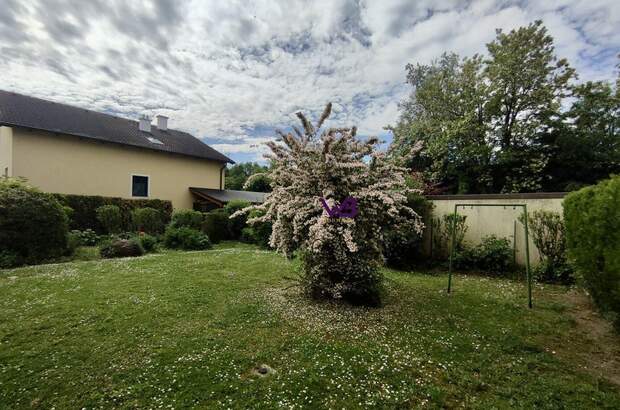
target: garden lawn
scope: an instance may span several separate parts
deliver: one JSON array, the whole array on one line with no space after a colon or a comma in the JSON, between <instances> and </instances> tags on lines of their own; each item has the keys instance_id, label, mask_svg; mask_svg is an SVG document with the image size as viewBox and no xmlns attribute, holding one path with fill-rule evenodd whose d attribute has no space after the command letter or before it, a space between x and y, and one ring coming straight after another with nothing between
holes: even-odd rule
<instances>
[{"instance_id":1,"label":"garden lawn","mask_svg":"<svg viewBox=\"0 0 620 410\"><path fill-rule=\"evenodd\" d=\"M335 304L319 304L302 299L286 277L295 277L297 265L276 254L241 244L224 244L205 252L170 252L131 259L76 262L0 271L0 408L183 408L195 406L206 408L367 408L449 407L486 408L620 408L620 387L593 373L578 351L592 345L583 333L577 332L570 301L561 287L535 287L534 310L527 309L525 288L521 282L457 275L452 296L445 293L446 277L386 270L388 298L382 309L353 308ZM257 377L251 369L265 363L276 371L267 377Z\"/></svg>"}]
</instances>

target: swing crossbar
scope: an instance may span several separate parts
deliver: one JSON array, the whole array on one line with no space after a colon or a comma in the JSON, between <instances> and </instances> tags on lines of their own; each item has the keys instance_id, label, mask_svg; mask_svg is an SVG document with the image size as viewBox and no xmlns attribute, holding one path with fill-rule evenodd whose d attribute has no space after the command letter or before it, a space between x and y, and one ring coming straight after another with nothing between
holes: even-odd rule
<instances>
[{"instance_id":1,"label":"swing crossbar","mask_svg":"<svg viewBox=\"0 0 620 410\"><path fill-rule=\"evenodd\" d=\"M525 241L526 261L526 268L528 291L528 304L529 308L533 308L532 299L532 276L530 268L529 239L527 205L525 204L483 204L459 203L454 206L453 220L451 226L451 246L449 258L449 270L448 287L447 292L451 294L452 282L452 271L453 261L455 254L455 245L456 223L458 212L458 208L465 208L469 207L473 209L475 207L504 207L523 208Z\"/></svg>"}]
</instances>

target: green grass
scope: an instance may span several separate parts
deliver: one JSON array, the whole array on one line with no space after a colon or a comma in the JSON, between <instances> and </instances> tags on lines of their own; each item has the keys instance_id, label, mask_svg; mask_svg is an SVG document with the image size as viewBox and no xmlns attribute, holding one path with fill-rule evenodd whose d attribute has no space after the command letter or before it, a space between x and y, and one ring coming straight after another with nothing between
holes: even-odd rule
<instances>
[{"instance_id":1,"label":"green grass","mask_svg":"<svg viewBox=\"0 0 620 410\"><path fill-rule=\"evenodd\" d=\"M453 295L445 294L446 277L387 270L388 297L384 309L353 308L335 304L318 304L301 298L284 277L294 276L296 265L275 254L240 244L225 244L205 252L170 252L131 259L85 261L0 271L0 407L5 408L183 408L195 406L205 408L368 408L448 407L487 408L620 408L620 388L586 372L582 364L569 359L573 346L583 346L584 341L572 336L575 325L559 287L535 287L535 309L527 309L524 285L512 281L456 275ZM277 372L265 378L254 377L251 369L265 362Z\"/></svg>"}]
</instances>

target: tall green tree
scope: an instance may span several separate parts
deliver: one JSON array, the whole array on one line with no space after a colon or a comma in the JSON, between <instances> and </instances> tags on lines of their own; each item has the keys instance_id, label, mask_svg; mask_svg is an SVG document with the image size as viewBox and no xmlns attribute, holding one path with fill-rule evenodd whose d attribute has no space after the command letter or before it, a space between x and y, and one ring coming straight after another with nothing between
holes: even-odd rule
<instances>
[{"instance_id":1,"label":"tall green tree","mask_svg":"<svg viewBox=\"0 0 620 410\"><path fill-rule=\"evenodd\" d=\"M574 85L576 74L566 61L556 56L552 38L539 20L529 25L506 33L498 30L495 40L487 44L488 56L461 59L455 54L443 54L441 58L427 65L407 64L407 80L413 89L411 96L400 104L401 116L396 126L390 128L395 135L389 154L410 169L413 176L421 175L427 186L439 187L440 191L455 193L526 192L545 190L564 190L595 182L619 171L619 77L615 89L611 83L599 82Z\"/></svg>"},{"instance_id":2,"label":"tall green tree","mask_svg":"<svg viewBox=\"0 0 620 410\"><path fill-rule=\"evenodd\" d=\"M244 185L249 177L254 174L267 172L268 167L259 165L258 163L249 162L245 163L236 164L227 169L225 184L226 189L235 190L244 190Z\"/></svg>"},{"instance_id":3,"label":"tall green tree","mask_svg":"<svg viewBox=\"0 0 620 410\"><path fill-rule=\"evenodd\" d=\"M540 190L544 181L542 171L546 167L548 159L547 151L541 141L555 119L560 116L561 100L569 94L570 88L569 81L575 77L575 72L565 59L557 59L552 39L540 20L525 27L521 27L508 33L497 30L497 38L487 45L489 56L485 63L485 76L490 86L487 108L490 118L490 136L498 155L493 167L494 181L494 188L499 191L514 192Z\"/></svg>"},{"instance_id":4,"label":"tall green tree","mask_svg":"<svg viewBox=\"0 0 620 410\"><path fill-rule=\"evenodd\" d=\"M490 184L488 171L491 151L485 140L488 120L484 101L488 100L488 88L482 75L482 58L478 56L462 59L455 54L442 54L441 58L428 65L407 65L407 81L415 89L408 100L401 104L402 116L397 126L392 128L396 137L391 148L392 154L402 159L404 164L415 170L421 170L430 181L440 181L450 189L459 192L485 192Z\"/></svg>"}]
</instances>

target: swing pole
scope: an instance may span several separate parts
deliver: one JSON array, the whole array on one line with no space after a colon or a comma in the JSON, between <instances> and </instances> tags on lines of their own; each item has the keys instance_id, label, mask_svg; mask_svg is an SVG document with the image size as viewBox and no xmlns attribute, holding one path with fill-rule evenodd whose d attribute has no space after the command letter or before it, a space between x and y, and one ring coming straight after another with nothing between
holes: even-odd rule
<instances>
[{"instance_id":1,"label":"swing pole","mask_svg":"<svg viewBox=\"0 0 620 410\"><path fill-rule=\"evenodd\" d=\"M527 205L523 205L524 222L525 238L526 260L526 269L528 285L528 305L530 309L533 307L532 302L532 276L530 266L529 244L528 225L528 220Z\"/></svg>"},{"instance_id":2,"label":"swing pole","mask_svg":"<svg viewBox=\"0 0 620 410\"><path fill-rule=\"evenodd\" d=\"M449 273L448 288L446 292L451 293L452 269L453 260L455 252L455 234L457 214L457 209L458 205L456 203L454 207L453 220L451 226L451 243L449 259Z\"/></svg>"}]
</instances>

